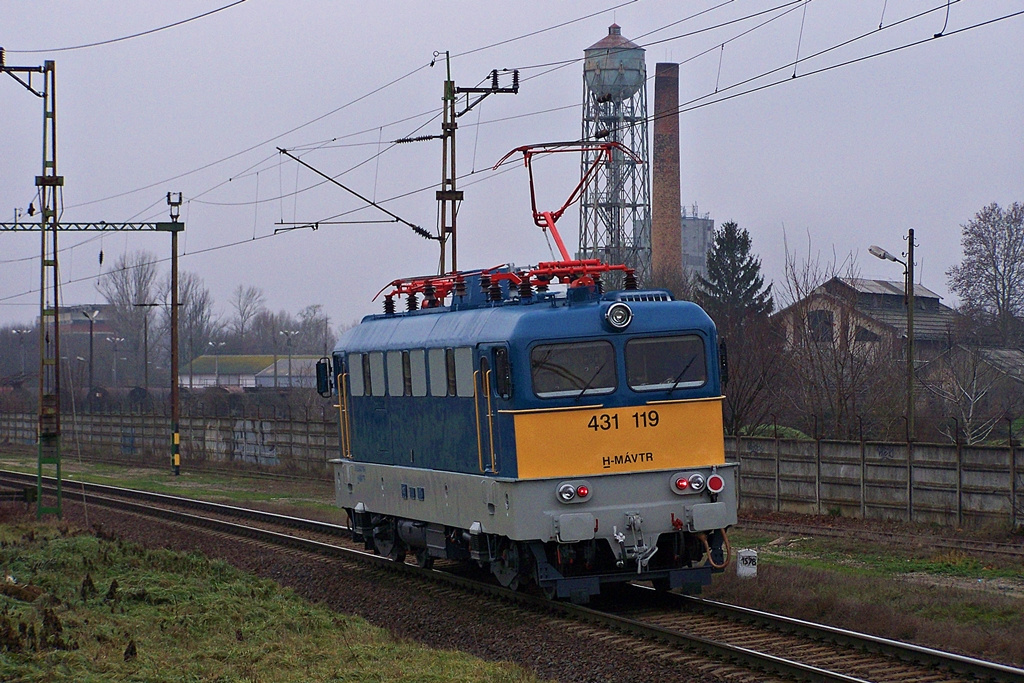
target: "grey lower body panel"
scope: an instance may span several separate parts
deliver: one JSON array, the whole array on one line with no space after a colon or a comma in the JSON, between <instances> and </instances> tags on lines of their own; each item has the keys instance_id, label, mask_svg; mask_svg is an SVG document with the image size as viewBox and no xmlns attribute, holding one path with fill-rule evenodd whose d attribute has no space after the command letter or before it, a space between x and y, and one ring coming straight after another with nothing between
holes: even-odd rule
<instances>
[{"instance_id":1,"label":"grey lower body panel","mask_svg":"<svg viewBox=\"0 0 1024 683\"><path fill-rule=\"evenodd\" d=\"M736 523L737 470L734 464L689 469L709 476L713 469L725 479L725 489L713 499L707 492L679 494L671 486L678 473L663 471L603 475L572 479L514 480L487 476L342 460L335 460L336 503L347 510L360 507L372 513L439 524L459 529L477 528L480 532L506 537L513 540L569 543L604 539L613 548L657 545L658 535L680 531L701 532L722 529ZM585 500L566 503L559 501L556 489L563 483L585 484L590 492Z\"/></svg>"}]
</instances>

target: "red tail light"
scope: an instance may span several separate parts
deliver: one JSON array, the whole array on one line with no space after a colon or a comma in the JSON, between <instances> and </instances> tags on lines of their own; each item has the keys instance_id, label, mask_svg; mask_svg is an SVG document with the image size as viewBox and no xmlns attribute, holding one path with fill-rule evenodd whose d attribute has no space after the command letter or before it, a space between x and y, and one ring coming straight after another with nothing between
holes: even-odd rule
<instances>
[{"instance_id":1,"label":"red tail light","mask_svg":"<svg viewBox=\"0 0 1024 683\"><path fill-rule=\"evenodd\" d=\"M675 486L677 490L684 491L688 489L690 485L690 483L688 479L684 477L678 477L675 482Z\"/></svg>"},{"instance_id":2,"label":"red tail light","mask_svg":"<svg viewBox=\"0 0 1024 683\"><path fill-rule=\"evenodd\" d=\"M586 498L589 494L589 490L587 486L583 485L576 486L576 493L579 498Z\"/></svg>"},{"instance_id":3,"label":"red tail light","mask_svg":"<svg viewBox=\"0 0 1024 683\"><path fill-rule=\"evenodd\" d=\"M712 474L707 480L707 487L710 492L716 494L720 493L724 489L725 483L724 479L719 474Z\"/></svg>"}]
</instances>

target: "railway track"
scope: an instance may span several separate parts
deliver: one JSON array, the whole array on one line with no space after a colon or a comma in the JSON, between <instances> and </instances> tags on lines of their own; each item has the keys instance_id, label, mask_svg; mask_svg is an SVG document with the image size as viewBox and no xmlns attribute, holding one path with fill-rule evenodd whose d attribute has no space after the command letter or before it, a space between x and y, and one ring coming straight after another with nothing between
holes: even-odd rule
<instances>
[{"instance_id":1,"label":"railway track","mask_svg":"<svg viewBox=\"0 0 1024 683\"><path fill-rule=\"evenodd\" d=\"M412 580L425 580L437 591L450 591L453 600L481 600L483 609L494 609L494 600L558 620L566 628L625 647L646 649L652 657L662 657L697 667L696 671L740 681L780 680L899 683L953 683L961 681L1024 681L1024 670L890 640L691 597L656 592L641 586L629 586L620 594L590 607L551 602L538 595L510 592L475 576L438 563L434 571L425 571L411 564L398 564L364 551L343 526L232 506L108 486L76 483L65 485L65 500L74 504L84 495L91 505L115 507L123 511L194 528L233 539L344 562L355 570L388 576L398 572ZM35 481L34 475L0 472L0 482L21 486Z\"/></svg>"}]
</instances>

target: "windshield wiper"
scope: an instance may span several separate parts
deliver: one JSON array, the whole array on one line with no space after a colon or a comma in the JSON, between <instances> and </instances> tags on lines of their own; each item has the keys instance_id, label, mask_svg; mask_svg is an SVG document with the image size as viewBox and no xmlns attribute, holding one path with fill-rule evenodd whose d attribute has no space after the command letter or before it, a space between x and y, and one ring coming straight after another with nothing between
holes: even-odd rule
<instances>
[{"instance_id":1,"label":"windshield wiper","mask_svg":"<svg viewBox=\"0 0 1024 683\"><path fill-rule=\"evenodd\" d=\"M681 382L683 377L697 358L697 354L694 354L687 363L682 370L677 376L674 381L673 385L669 391L670 394L676 390Z\"/></svg>"},{"instance_id":2,"label":"windshield wiper","mask_svg":"<svg viewBox=\"0 0 1024 683\"><path fill-rule=\"evenodd\" d=\"M584 386L580 393L576 396L574 400L579 400L590 388L593 383L596 379L607 363L602 363L591 377Z\"/></svg>"}]
</instances>

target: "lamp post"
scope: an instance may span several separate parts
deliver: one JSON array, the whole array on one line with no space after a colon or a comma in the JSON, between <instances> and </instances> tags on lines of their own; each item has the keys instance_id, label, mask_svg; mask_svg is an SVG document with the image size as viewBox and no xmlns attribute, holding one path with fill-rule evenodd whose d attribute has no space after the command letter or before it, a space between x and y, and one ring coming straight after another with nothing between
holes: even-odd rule
<instances>
[{"instance_id":1,"label":"lamp post","mask_svg":"<svg viewBox=\"0 0 1024 683\"><path fill-rule=\"evenodd\" d=\"M105 337L108 342L112 343L113 347L112 383L113 387L117 387L117 367L118 345L121 342L125 341L125 339L121 337Z\"/></svg>"},{"instance_id":2,"label":"lamp post","mask_svg":"<svg viewBox=\"0 0 1024 683\"><path fill-rule=\"evenodd\" d=\"M94 322L99 313L98 309L90 313L82 311L83 316L89 320L89 387L90 391L95 386L94 381Z\"/></svg>"},{"instance_id":3,"label":"lamp post","mask_svg":"<svg viewBox=\"0 0 1024 683\"><path fill-rule=\"evenodd\" d=\"M21 361L21 372L23 375L26 371L25 358L25 335L33 331L29 329L11 329L12 334L16 335L19 341Z\"/></svg>"},{"instance_id":4,"label":"lamp post","mask_svg":"<svg viewBox=\"0 0 1024 683\"><path fill-rule=\"evenodd\" d=\"M915 436L914 403L914 255L914 228L908 229L906 261L901 260L886 250L874 245L869 248L869 253L879 258L899 263L904 266L905 284L905 301L907 308L907 375L906 380L908 441Z\"/></svg>"},{"instance_id":5,"label":"lamp post","mask_svg":"<svg viewBox=\"0 0 1024 683\"><path fill-rule=\"evenodd\" d=\"M219 342L209 341L208 345L213 349L215 357L215 385L220 386L219 375L219 349L224 346L227 342Z\"/></svg>"},{"instance_id":6,"label":"lamp post","mask_svg":"<svg viewBox=\"0 0 1024 683\"><path fill-rule=\"evenodd\" d=\"M301 332L297 330L283 330L279 333L286 337L286 343L288 354L288 385L289 389L293 389L292 364L292 341L295 335L297 335Z\"/></svg>"}]
</instances>

